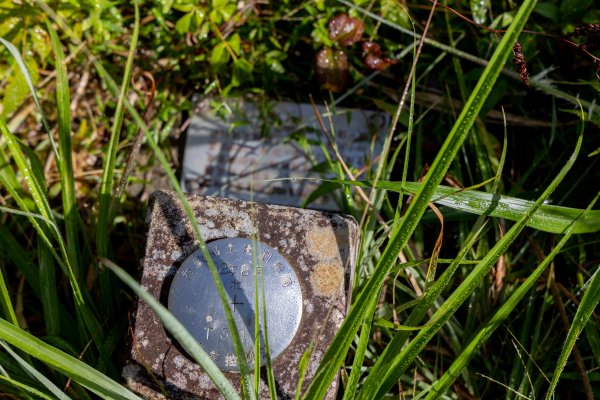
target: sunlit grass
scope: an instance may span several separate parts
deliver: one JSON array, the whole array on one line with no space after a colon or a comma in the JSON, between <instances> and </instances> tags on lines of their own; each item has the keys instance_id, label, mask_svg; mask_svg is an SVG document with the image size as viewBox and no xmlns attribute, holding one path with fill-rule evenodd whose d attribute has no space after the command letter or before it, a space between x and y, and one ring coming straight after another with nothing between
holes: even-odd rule
<instances>
[{"instance_id":1,"label":"sunlit grass","mask_svg":"<svg viewBox=\"0 0 600 400\"><path fill-rule=\"evenodd\" d=\"M322 399L341 369L343 399L417 395L432 399L448 394L481 397L501 388L508 398L561 396L560 378L583 382L575 394L598 395L600 348L597 317L593 312L600 300L597 245L600 228L599 210L592 210L599 187L577 187L583 176L573 177L569 170L594 172L595 158L578 155L587 138L583 130L593 114L592 103L563 91L544 80L531 79L531 86L568 102L552 108L550 136L535 149L531 165L515 183L506 178L515 165L516 147L508 145L511 128L505 121L502 148L495 152L493 135L481 113L502 76L516 77L505 64L537 1L525 0L500 38L481 39L489 49L489 61L458 49L456 39L466 33L453 26L448 13L435 39L425 37L422 58L432 63L426 68L419 59L411 79L404 82L409 110L399 105L397 117L409 115L390 132L380 154L374 154L363 180L354 179L355 170L340 159L335 127L321 120L322 131L333 142L321 144L333 177L322 190L341 190L341 208L359 219L362 232L350 311L314 377L306 369L310 352L302 360L297 398ZM44 15L55 72L53 98L41 98L20 50L8 40L1 39L16 74L21 74L33 100L44 143L29 147L26 135L0 118L0 253L3 257L0 272L0 390L15 398L139 398L120 383L120 367L115 354L123 351L123 338L128 335L125 305L136 296L150 305L165 327L214 382L226 399L259 398L259 368L249 369L230 308L224 307L241 371L241 382L230 382L187 331L158 301L145 292L121 263L113 239L118 223L136 217L126 214L126 208L140 208L135 199L115 198L118 172L127 159L127 134L134 129L142 132L147 153L162 168L179 199L215 279L222 303L228 299L200 232L199 224L179 185L165 144L151 119L142 116L138 87L132 87L141 28L149 23L134 4L132 34L121 52L127 56L119 87L107 60L96 58L92 46L47 4L36 2ZM74 89L64 53L74 51L68 44L76 44L83 60L97 72L103 96L116 105L109 125L98 193L91 204L81 201L76 189L73 124L77 116L71 109ZM430 132L429 110L419 106L415 99L424 84L463 100L464 108L450 111L442 134ZM583 106L578 123L566 126L559 140L556 112L569 103ZM418 40L420 35L359 6L355 11ZM420 182L415 182L425 164L424 141L432 136L440 143ZM566 197L573 189L582 201L570 207L546 203L553 192ZM486 69L467 81L461 61L475 62ZM60 199L48 191L49 170L59 178ZM271 398L277 396L270 362L266 368ZM563 156L546 161L546 150L561 145ZM441 185L459 181L476 185L466 188ZM417 56L415 40L402 53ZM559 278L570 267L573 282ZM311 380L308 390L301 394L302 379ZM522 196L523 187L534 187L532 196ZM444 29L450 38L447 46L439 36ZM42 162L38 154L51 154L51 161ZM442 208L439 213L427 211L434 204ZM542 163L544 179L535 177ZM354 96L358 86L342 96ZM452 65L444 66L445 58L452 57Z\"/></svg>"}]
</instances>

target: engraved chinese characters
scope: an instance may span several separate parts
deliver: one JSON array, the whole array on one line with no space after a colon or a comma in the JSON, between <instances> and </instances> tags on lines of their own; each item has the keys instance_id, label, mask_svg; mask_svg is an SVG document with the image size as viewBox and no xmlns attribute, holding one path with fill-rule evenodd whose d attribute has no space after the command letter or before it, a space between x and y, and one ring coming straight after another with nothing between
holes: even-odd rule
<instances>
[{"instance_id":1,"label":"engraved chinese characters","mask_svg":"<svg viewBox=\"0 0 600 400\"><path fill-rule=\"evenodd\" d=\"M254 366L255 320L256 311L255 284L255 275L262 268L264 279L264 298L266 306L267 326L267 334L272 359L278 356L291 342L298 328L302 315L302 294L297 275L291 265L274 249L264 244L243 238L228 238L214 241L207 244L210 253L229 299L229 306L232 311L240 334L247 360L250 366ZM198 249L184 261L174 277L169 293L168 308L190 332L223 371L239 371L239 368L223 306L208 266L202 252ZM260 365L264 365L266 361L264 328L262 322L262 294L259 288L258 299L260 314L260 338L261 346ZM261 274L257 277L260 286Z\"/></svg>"}]
</instances>

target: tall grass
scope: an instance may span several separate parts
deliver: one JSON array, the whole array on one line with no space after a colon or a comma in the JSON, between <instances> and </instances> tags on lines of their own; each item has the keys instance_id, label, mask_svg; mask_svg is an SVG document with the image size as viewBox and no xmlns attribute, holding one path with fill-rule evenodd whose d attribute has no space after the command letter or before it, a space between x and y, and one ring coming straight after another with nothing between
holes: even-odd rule
<instances>
[{"instance_id":1,"label":"tall grass","mask_svg":"<svg viewBox=\"0 0 600 400\"><path fill-rule=\"evenodd\" d=\"M115 322L114 314L122 311L117 300L124 286L150 305L170 333L207 374L227 399L258 398L259 370L250 371L225 291L201 234L200 226L154 133L128 98L141 21L140 11L136 2L132 36L120 88L102 63L84 46L85 57L93 66L117 104L103 165L95 231L90 233L78 205L74 173L69 79L60 34L79 47L85 44L45 2L36 2L45 15L56 68L56 131L51 127L21 53L9 40L0 40L27 83L53 156L60 181L61 202L53 202L47 188L46 172L35 151L26 145L23 137L0 118L0 186L6 199L0 208L5 225L0 225L1 254L14 265L42 308L40 322L23 319L22 296L15 288L14 274L0 269L0 388L16 398L82 398L135 399L139 397L119 383L119 367L111 357L117 338L126 334L126 326ZM437 41L424 37L424 43L435 47L455 57L453 65L465 103L421 183L409 182L409 163L421 158L422 125L415 122L416 71L408 85L411 94L407 133L391 131L376 172L370 172L365 181L358 181L332 156L327 159L339 178L330 182L345 189L344 208L363 218L359 260L351 308L306 391L296 397L321 400L342 368L343 398L377 399L402 392L406 383L429 399L442 397L460 377L472 397L481 395L473 381L479 378L465 370L497 330L519 312L519 306L547 271L574 235L600 231L600 213L592 209L598 195L585 210L544 204L575 164L584 139L583 122L572 154L534 201L501 194L501 178L508 149L506 135L501 160L493 160L484 144L485 128L477 118L501 73L506 62L537 1L525 0L488 60L482 60ZM181 324L155 299L151 296L112 257L111 228L121 200L114 198L114 179L124 121L132 121L142 132L147 146L163 168L180 201L216 283L225 310L241 372L241 389L227 378ZM513 365L507 376L509 393L527 397L544 390L547 398L552 398L578 337L583 331L591 345L595 366L600 362L599 340L592 313L600 300L598 264L594 259L590 274L587 269L577 275L583 292L555 365L536 365L535 354L546 339L541 331L549 294L536 320L536 305L532 299L526 307L526 318L514 346L529 350L521 364ZM508 252L522 237L523 228L563 235L532 271L518 277L504 297L487 298L493 287L487 279L492 268L498 268L513 254L516 259L537 243L532 237L512 253ZM451 259L441 258L438 247L429 259L420 258L428 217L426 210L435 203L463 213L477 214L478 219L459 222L458 249ZM481 178L477 188L455 189L440 185L466 146L478 157L471 175ZM458 58L470 60L486 66L469 96ZM442 349L444 341L454 354L449 367L428 360L428 345ZM361 213L353 197L353 188L371 188L368 204ZM574 103L578 99L532 78L533 86ZM389 181L402 150L404 154L401 183ZM276 396L270 364L267 368L271 398ZM464 305L470 310L462 325L458 321ZM586 242L579 241L580 257L584 260ZM401 194L397 205L391 202L390 192ZM395 134L402 139L394 149L390 143ZM587 380L585 393L598 393ZM397 30L400 26L371 15ZM24 232L29 232L30 242L23 243ZM401 295L407 304L393 303ZM397 281L398 274L406 278L407 284ZM447 265L442 273L435 273L438 266ZM503 228L506 221L514 222L508 230ZM489 239L488 231L494 231L495 242ZM381 291L392 292L392 302ZM418 265L429 262L427 271ZM543 371L553 371L550 378ZM125 286L116 282L113 273Z\"/></svg>"}]
</instances>

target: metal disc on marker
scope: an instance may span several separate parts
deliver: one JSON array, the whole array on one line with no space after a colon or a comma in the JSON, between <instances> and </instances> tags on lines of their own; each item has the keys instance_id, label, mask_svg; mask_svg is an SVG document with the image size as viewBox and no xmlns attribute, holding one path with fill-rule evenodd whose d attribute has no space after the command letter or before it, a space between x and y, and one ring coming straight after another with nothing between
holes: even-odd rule
<instances>
[{"instance_id":1,"label":"metal disc on marker","mask_svg":"<svg viewBox=\"0 0 600 400\"><path fill-rule=\"evenodd\" d=\"M271 360L277 357L291 342L300 324L302 313L302 294L297 275L285 258L274 249L262 243L243 238L228 238L214 241L207 244L211 256L228 297L228 304L233 314L243 345L247 361L251 368L254 364L255 352L255 320L257 299L260 311L260 365L266 365L265 339L265 332L268 337ZM223 306L208 265L202 251L198 249L184 261L173 279L169 293L168 308L202 346L219 368L224 371L240 371ZM255 273L263 269L267 326L266 333L263 324L262 292L260 289L261 275L257 273L259 292L256 300L255 296Z\"/></svg>"}]
</instances>

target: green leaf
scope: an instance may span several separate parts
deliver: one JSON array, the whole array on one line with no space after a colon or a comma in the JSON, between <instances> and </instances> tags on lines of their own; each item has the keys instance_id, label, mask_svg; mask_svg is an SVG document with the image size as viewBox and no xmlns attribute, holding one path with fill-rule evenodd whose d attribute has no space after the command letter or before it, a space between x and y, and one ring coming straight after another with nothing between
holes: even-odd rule
<instances>
[{"instance_id":1,"label":"green leaf","mask_svg":"<svg viewBox=\"0 0 600 400\"><path fill-rule=\"evenodd\" d=\"M185 14L181 17L181 18L177 20L175 27L176 31L180 34L183 35L189 32L191 32L191 28L193 12L189 12Z\"/></svg>"},{"instance_id":2,"label":"green leaf","mask_svg":"<svg viewBox=\"0 0 600 400\"><path fill-rule=\"evenodd\" d=\"M0 338L43 362L92 391L103 398L108 399L121 399L126 400L131 399L142 400L130 391L100 372L79 360L47 344L25 331L0 318Z\"/></svg>"},{"instance_id":3,"label":"green leaf","mask_svg":"<svg viewBox=\"0 0 600 400\"><path fill-rule=\"evenodd\" d=\"M42 302L42 306L44 317L44 321L46 329L46 335L53 336L60 336L60 328L58 304L59 297L56 284L55 267L51 253L43 241L38 239L38 257L40 289L40 298Z\"/></svg>"},{"instance_id":4,"label":"green leaf","mask_svg":"<svg viewBox=\"0 0 600 400\"><path fill-rule=\"evenodd\" d=\"M544 2L540 2L533 11L549 19L555 23L558 19L558 7L556 4Z\"/></svg>"},{"instance_id":5,"label":"green leaf","mask_svg":"<svg viewBox=\"0 0 600 400\"><path fill-rule=\"evenodd\" d=\"M225 43L218 43L212 50L210 60L211 65L218 70L228 62L230 58L230 54L226 49Z\"/></svg>"},{"instance_id":6,"label":"green leaf","mask_svg":"<svg viewBox=\"0 0 600 400\"><path fill-rule=\"evenodd\" d=\"M234 62L233 67L233 75L231 85L235 87L239 86L244 83L252 80L253 65L244 59L240 58Z\"/></svg>"},{"instance_id":7,"label":"green leaf","mask_svg":"<svg viewBox=\"0 0 600 400\"><path fill-rule=\"evenodd\" d=\"M195 5L191 3L172 4L174 0L168 0L169 3L171 3L173 9L186 13L190 12L194 9ZM167 12L164 9L163 10L163 12Z\"/></svg>"},{"instance_id":8,"label":"green leaf","mask_svg":"<svg viewBox=\"0 0 600 400\"><path fill-rule=\"evenodd\" d=\"M412 29L412 25L410 19L406 6L401 3L397 2L393 0L381 0L381 16L387 20L394 23L407 29Z\"/></svg>"},{"instance_id":9,"label":"green leaf","mask_svg":"<svg viewBox=\"0 0 600 400\"><path fill-rule=\"evenodd\" d=\"M519 220L535 202L512 197L496 195L472 190L459 190L449 187L439 186L432 199L434 203L444 205L462 211L479 215L488 215L515 221ZM575 221L574 234L597 232L600 228L600 210L585 210L544 204L539 209L526 224L531 227L543 231L554 233L563 233ZM419 189L420 183L407 183L405 188L407 192L415 194ZM382 186L393 191L386 182L381 182ZM395 189L399 188L394 184Z\"/></svg>"},{"instance_id":10,"label":"green leaf","mask_svg":"<svg viewBox=\"0 0 600 400\"><path fill-rule=\"evenodd\" d=\"M3 91L4 93L2 101L3 108L1 114L5 117L13 113L18 108L29 93L28 83L25 77L21 74L11 73L8 78L6 86ZM38 80L38 68L33 58L28 58L25 63L30 74L33 84L36 84Z\"/></svg>"},{"instance_id":11,"label":"green leaf","mask_svg":"<svg viewBox=\"0 0 600 400\"><path fill-rule=\"evenodd\" d=\"M239 55L241 51L241 39L239 35L240 34L234 33L227 41L228 44L235 55Z\"/></svg>"}]
</instances>

